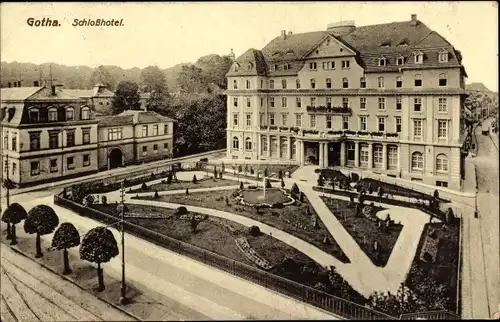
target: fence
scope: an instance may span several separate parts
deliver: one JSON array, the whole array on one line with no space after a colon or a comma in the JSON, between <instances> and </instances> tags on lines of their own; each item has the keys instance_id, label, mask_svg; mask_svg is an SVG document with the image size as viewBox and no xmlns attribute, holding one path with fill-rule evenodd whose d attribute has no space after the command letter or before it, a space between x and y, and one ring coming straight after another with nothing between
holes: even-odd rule
<instances>
[{"instance_id":1,"label":"fence","mask_svg":"<svg viewBox=\"0 0 500 322\"><path fill-rule=\"evenodd\" d=\"M202 262L265 287L289 296L327 311L346 319L380 320L383 319L396 320L397 318L323 292L276 275L271 274L261 270L218 254L197 247L142 227L138 225L125 221L123 226L127 232L174 251L181 254ZM107 224L116 223L119 219L103 212L84 206L63 198L58 195L54 195L54 203L60 206L68 208L80 214Z\"/></svg>"},{"instance_id":2,"label":"fence","mask_svg":"<svg viewBox=\"0 0 500 322\"><path fill-rule=\"evenodd\" d=\"M444 311L437 311L433 312L424 312L418 313L402 314L400 317L401 320L460 320L460 317L452 313Z\"/></svg>"}]
</instances>

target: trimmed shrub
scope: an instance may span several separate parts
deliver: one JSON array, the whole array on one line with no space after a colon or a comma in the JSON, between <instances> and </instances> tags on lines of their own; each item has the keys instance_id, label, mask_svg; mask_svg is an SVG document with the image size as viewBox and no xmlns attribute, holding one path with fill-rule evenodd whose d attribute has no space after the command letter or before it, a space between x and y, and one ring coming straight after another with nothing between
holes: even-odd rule
<instances>
[{"instance_id":1,"label":"trimmed shrub","mask_svg":"<svg viewBox=\"0 0 500 322\"><path fill-rule=\"evenodd\" d=\"M259 227L254 225L249 228L249 231L250 235L256 237L261 235L261 232Z\"/></svg>"},{"instance_id":2,"label":"trimmed shrub","mask_svg":"<svg viewBox=\"0 0 500 322\"><path fill-rule=\"evenodd\" d=\"M350 177L350 181L353 182L358 182L359 180L359 175L356 173L351 173Z\"/></svg>"},{"instance_id":3,"label":"trimmed shrub","mask_svg":"<svg viewBox=\"0 0 500 322\"><path fill-rule=\"evenodd\" d=\"M192 181L194 185L195 184L198 182L198 181L196 176L194 173Z\"/></svg>"},{"instance_id":4,"label":"trimmed shrub","mask_svg":"<svg viewBox=\"0 0 500 322\"><path fill-rule=\"evenodd\" d=\"M283 173L281 169L278 171L278 177L279 179L283 179Z\"/></svg>"},{"instance_id":5,"label":"trimmed shrub","mask_svg":"<svg viewBox=\"0 0 500 322\"><path fill-rule=\"evenodd\" d=\"M254 174L254 170L251 166L250 169L250 174L254 175L252 174Z\"/></svg>"},{"instance_id":6,"label":"trimmed shrub","mask_svg":"<svg viewBox=\"0 0 500 322\"><path fill-rule=\"evenodd\" d=\"M185 206L181 206L179 207L178 207L175 213L177 215L183 215L188 213L188 211L186 207Z\"/></svg>"},{"instance_id":7,"label":"trimmed shrub","mask_svg":"<svg viewBox=\"0 0 500 322\"><path fill-rule=\"evenodd\" d=\"M291 188L291 193L297 195L301 192L300 191L296 183L294 183Z\"/></svg>"},{"instance_id":8,"label":"trimmed shrub","mask_svg":"<svg viewBox=\"0 0 500 322\"><path fill-rule=\"evenodd\" d=\"M147 184L144 182L143 184L142 182L141 189L142 190L147 190L148 188Z\"/></svg>"},{"instance_id":9,"label":"trimmed shrub","mask_svg":"<svg viewBox=\"0 0 500 322\"><path fill-rule=\"evenodd\" d=\"M244 185L243 182L240 182L240 190L243 190L244 189Z\"/></svg>"},{"instance_id":10,"label":"trimmed shrub","mask_svg":"<svg viewBox=\"0 0 500 322\"><path fill-rule=\"evenodd\" d=\"M284 188L285 188L285 184L282 178L281 181L281 187Z\"/></svg>"},{"instance_id":11,"label":"trimmed shrub","mask_svg":"<svg viewBox=\"0 0 500 322\"><path fill-rule=\"evenodd\" d=\"M266 185L265 183L266 187L267 188L272 188L272 187L271 183L269 179L266 179Z\"/></svg>"},{"instance_id":12,"label":"trimmed shrub","mask_svg":"<svg viewBox=\"0 0 500 322\"><path fill-rule=\"evenodd\" d=\"M240 174L243 170L242 166L240 165L238 165L238 171Z\"/></svg>"},{"instance_id":13,"label":"trimmed shrub","mask_svg":"<svg viewBox=\"0 0 500 322\"><path fill-rule=\"evenodd\" d=\"M107 204L107 197L105 196L101 196L101 200L102 204Z\"/></svg>"},{"instance_id":14,"label":"trimmed shrub","mask_svg":"<svg viewBox=\"0 0 500 322\"><path fill-rule=\"evenodd\" d=\"M322 187L324 184L323 176L320 175L317 181L318 186Z\"/></svg>"},{"instance_id":15,"label":"trimmed shrub","mask_svg":"<svg viewBox=\"0 0 500 322\"><path fill-rule=\"evenodd\" d=\"M155 190L154 197L155 198L159 198L159 195L157 190Z\"/></svg>"},{"instance_id":16,"label":"trimmed shrub","mask_svg":"<svg viewBox=\"0 0 500 322\"><path fill-rule=\"evenodd\" d=\"M189 188L186 188L185 193L187 195L189 195Z\"/></svg>"}]
</instances>

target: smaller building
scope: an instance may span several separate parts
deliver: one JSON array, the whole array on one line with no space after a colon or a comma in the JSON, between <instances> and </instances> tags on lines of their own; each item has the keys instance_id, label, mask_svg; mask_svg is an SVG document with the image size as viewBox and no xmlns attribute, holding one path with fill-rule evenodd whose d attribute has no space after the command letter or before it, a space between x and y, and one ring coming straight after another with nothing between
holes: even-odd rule
<instances>
[{"instance_id":1,"label":"smaller building","mask_svg":"<svg viewBox=\"0 0 500 322\"><path fill-rule=\"evenodd\" d=\"M113 92L107 89L105 85L98 83L91 89L64 89L64 92L71 96L78 97L87 101L87 105L92 106L97 116L102 115L110 115L112 111L112 101L114 94Z\"/></svg>"},{"instance_id":2,"label":"smaller building","mask_svg":"<svg viewBox=\"0 0 500 322\"><path fill-rule=\"evenodd\" d=\"M134 110L128 110L114 116L99 117L99 132L98 136L99 146L99 169L103 170L115 168L121 166L164 159L172 158L173 130L173 125L174 121L170 118L162 116L157 113L152 111Z\"/></svg>"}]
</instances>

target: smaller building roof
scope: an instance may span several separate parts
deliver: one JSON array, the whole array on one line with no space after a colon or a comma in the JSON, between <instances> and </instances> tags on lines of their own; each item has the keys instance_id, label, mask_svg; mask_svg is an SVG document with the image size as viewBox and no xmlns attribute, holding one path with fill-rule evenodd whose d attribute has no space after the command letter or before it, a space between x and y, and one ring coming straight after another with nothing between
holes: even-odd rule
<instances>
[{"instance_id":1,"label":"smaller building roof","mask_svg":"<svg viewBox=\"0 0 500 322\"><path fill-rule=\"evenodd\" d=\"M3 101L13 101L24 100L28 98L43 88L44 87L17 87L13 88L2 88L0 92L0 100Z\"/></svg>"},{"instance_id":2,"label":"smaller building roof","mask_svg":"<svg viewBox=\"0 0 500 322\"><path fill-rule=\"evenodd\" d=\"M104 116L99 118L99 126L113 126L143 124L154 123L158 123L175 122L174 120L168 117L159 114L153 111L133 110L127 110L117 115L109 116Z\"/></svg>"}]
</instances>

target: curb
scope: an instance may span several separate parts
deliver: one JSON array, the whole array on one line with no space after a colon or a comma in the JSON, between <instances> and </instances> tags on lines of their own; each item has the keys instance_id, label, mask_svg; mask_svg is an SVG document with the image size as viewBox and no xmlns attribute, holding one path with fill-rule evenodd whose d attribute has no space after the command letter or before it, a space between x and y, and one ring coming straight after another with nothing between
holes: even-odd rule
<instances>
[{"instance_id":1,"label":"curb","mask_svg":"<svg viewBox=\"0 0 500 322\"><path fill-rule=\"evenodd\" d=\"M126 311L121 307L111 302L110 302L96 294L95 294L84 288L68 277L63 275L62 275L52 268L39 261L35 260L19 249L15 248L11 245L2 243L7 246L16 253L27 258L43 267L51 272L55 274L64 280L76 286L81 290L91 295L97 299L111 306L116 309L135 320L142 321L142 319L138 317L133 314Z\"/></svg>"}]
</instances>

